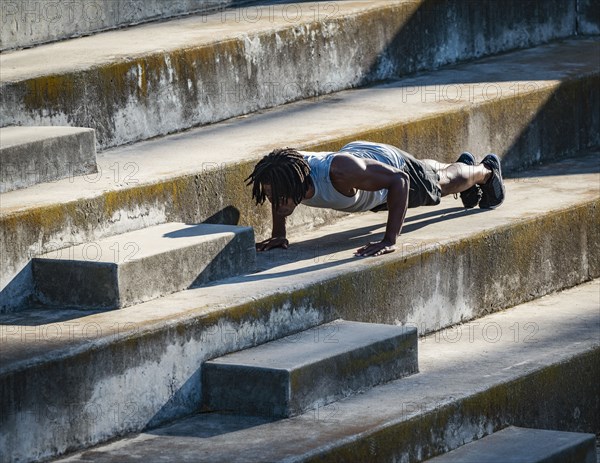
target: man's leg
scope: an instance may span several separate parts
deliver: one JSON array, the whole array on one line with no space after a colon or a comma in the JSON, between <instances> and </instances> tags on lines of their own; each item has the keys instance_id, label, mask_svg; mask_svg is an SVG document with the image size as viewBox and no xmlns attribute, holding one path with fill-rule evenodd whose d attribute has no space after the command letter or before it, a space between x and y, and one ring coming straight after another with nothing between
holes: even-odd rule
<instances>
[{"instance_id":1,"label":"man's leg","mask_svg":"<svg viewBox=\"0 0 600 463\"><path fill-rule=\"evenodd\" d=\"M460 193L470 188L475 185L484 185L490 178L493 172L482 164L472 166L461 163L446 164L432 159L426 159L422 161L433 169L439 176L439 185L443 196Z\"/></svg>"},{"instance_id":2,"label":"man's leg","mask_svg":"<svg viewBox=\"0 0 600 463\"><path fill-rule=\"evenodd\" d=\"M432 159L418 160L406 152L398 150L406 165L401 168L409 174L410 182L409 207L439 204L441 196L460 193L463 204L466 208L471 208L477 205L485 209L492 209L503 203L505 191L502 178L499 158L493 154L488 154L479 164L475 164L475 159L469 152L462 153L456 163L446 164Z\"/></svg>"}]
</instances>

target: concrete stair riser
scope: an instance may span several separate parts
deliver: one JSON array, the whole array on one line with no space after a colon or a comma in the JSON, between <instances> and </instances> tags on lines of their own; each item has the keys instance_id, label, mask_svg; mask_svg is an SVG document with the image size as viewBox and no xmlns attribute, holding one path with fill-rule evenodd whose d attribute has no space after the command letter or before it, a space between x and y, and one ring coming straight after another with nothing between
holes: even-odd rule
<instances>
[{"instance_id":1,"label":"concrete stair riser","mask_svg":"<svg viewBox=\"0 0 600 463\"><path fill-rule=\"evenodd\" d=\"M97 0L93 2L82 0L49 3L18 0L6 0L1 10L3 27L0 34L0 51L33 46L44 43L95 33L102 31L180 15L202 12L209 12L215 9L222 9L230 5L248 3L241 0L173 0L166 2L159 0Z\"/></svg>"},{"instance_id":2,"label":"concrete stair riser","mask_svg":"<svg viewBox=\"0 0 600 463\"><path fill-rule=\"evenodd\" d=\"M0 130L0 193L3 193L41 183L50 182L69 177L97 173L95 135L93 129L64 127L7 127Z\"/></svg>"},{"instance_id":3,"label":"concrete stair riser","mask_svg":"<svg viewBox=\"0 0 600 463\"><path fill-rule=\"evenodd\" d=\"M32 438L6 444L19 454L28 455L32 448L51 454L49 443L61 453L71 448L92 445L112 437L194 412L201 404L200 365L205 360L275 339L338 318L381 323L405 322L426 333L531 299L549 292L574 285L600 275L598 215L600 199L564 211L554 212L439 246L424 249L353 272L347 272L304 287L288 288L283 292L207 314L206 308L166 326L128 328L120 335L118 319L113 317L99 325L94 316L76 321L80 339L50 363L29 363L25 358L1 373L2 407L10 421L7 425L15 439L26 431ZM39 342L51 348L55 329L45 339L34 326L21 328L21 339L39 335ZM40 413L51 413L61 434L34 418ZM99 330L103 333L92 349L85 339ZM62 333L70 333L71 322L59 323ZM81 411L94 410L94 420ZM60 381L47 380L60 372ZM132 316L123 315L130 325ZM114 407L121 411L115 418Z\"/></svg>"},{"instance_id":4,"label":"concrete stair riser","mask_svg":"<svg viewBox=\"0 0 600 463\"><path fill-rule=\"evenodd\" d=\"M596 463L596 439L594 434L586 433L576 433L560 431L525 428L511 426L484 438L461 447L451 452L427 461L431 463L479 463L484 460L489 463Z\"/></svg>"},{"instance_id":5,"label":"concrete stair riser","mask_svg":"<svg viewBox=\"0 0 600 463\"><path fill-rule=\"evenodd\" d=\"M307 331L241 352L231 354L203 363L202 370L203 407L208 411L233 411L237 413L280 418L298 415L383 383L418 372L417 347L417 329L337 320Z\"/></svg>"},{"instance_id":6,"label":"concrete stair riser","mask_svg":"<svg viewBox=\"0 0 600 463\"><path fill-rule=\"evenodd\" d=\"M16 310L31 294L31 270L28 264L32 257L42 252L68 246L73 237L84 242L91 242L118 233L168 221L203 222L211 215L221 222L235 224L241 216L241 224L254 227L258 239L264 239L270 231L270 212L267 207L256 208L243 181L251 171L256 159L220 166L217 170L207 169L194 174L156 183L106 192L94 197L59 205L50 205L13 213L7 212L1 219L3 238L0 244L6 260L2 277L4 284L0 310ZM456 154L468 148L474 152L495 152L504 158L507 171L564 156L600 143L598 114L595 110L600 102L600 75L594 74L522 95L490 100L466 110L442 112L427 118L364 130L354 130L348 135L332 134L327 141L307 143L299 148L315 150L336 150L352 139L364 139L395 144L420 157L431 157L450 162L455 160ZM329 211L300 208L289 225L290 229L331 221L341 214ZM232 215L224 207L234 204Z\"/></svg>"},{"instance_id":7,"label":"concrete stair riser","mask_svg":"<svg viewBox=\"0 0 600 463\"><path fill-rule=\"evenodd\" d=\"M414 419L400 420L398 424L378 430L366 429L362 438L350 443L318 452L314 455L293 460L297 462L315 462L340 463L350 461L370 461L385 462L404 461L417 463L451 450L463 444L458 436L469 435L476 439L511 425L534 428L545 428L575 432L593 432L600 427L600 405L595 388L595 379L600 373L600 350L596 349L565 363L544 368L516 380L492 388L482 393L424 412ZM419 404L407 404L406 415L417 412ZM573 410L581 411L574 415ZM557 408L552 404L561 404Z\"/></svg>"},{"instance_id":8,"label":"concrete stair riser","mask_svg":"<svg viewBox=\"0 0 600 463\"><path fill-rule=\"evenodd\" d=\"M547 42L552 39L568 37L577 34L575 1L550 0L543 2L509 0L500 9L492 2L484 2L476 9L459 0L441 3L434 0L372 3L365 8L364 2L324 3L325 13L317 15L316 6L302 5L299 19L290 21L280 10L287 7L275 6L277 22L265 19L255 25L251 21L241 30L242 35L226 35L208 44L185 41L177 48L160 52L123 52L124 56L91 66L73 64L74 70L47 71L36 77L6 73L2 87L1 125L54 125L67 124L96 128L99 147L105 148L178 131L201 124L207 124L292 101L311 97L421 70L434 69L442 65ZM186 19L184 30L210 27L202 17ZM6 70L17 66L9 54L2 65ZM222 32L224 24L218 14L212 25ZM99 37L90 37L87 49L92 50ZM145 38L155 36L149 25ZM120 44L130 41L124 34ZM58 63L64 61L53 51ZM114 46L107 55L114 57Z\"/></svg>"}]
</instances>

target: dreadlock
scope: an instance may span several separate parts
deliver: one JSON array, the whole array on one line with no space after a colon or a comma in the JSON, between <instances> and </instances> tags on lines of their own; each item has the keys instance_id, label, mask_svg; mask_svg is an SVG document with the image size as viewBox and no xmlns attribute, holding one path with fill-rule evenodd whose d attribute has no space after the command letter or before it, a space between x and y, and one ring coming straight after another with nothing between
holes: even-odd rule
<instances>
[{"instance_id":1,"label":"dreadlock","mask_svg":"<svg viewBox=\"0 0 600 463\"><path fill-rule=\"evenodd\" d=\"M292 198L295 204L300 204L312 183L310 176L310 168L304 158L295 148L284 148L274 150L257 163L251 175L245 179L247 187L252 184L252 197L256 200L256 204L264 204L266 197L263 185L267 184L271 185L273 199L275 208L279 207L279 199L283 197L284 199Z\"/></svg>"}]
</instances>

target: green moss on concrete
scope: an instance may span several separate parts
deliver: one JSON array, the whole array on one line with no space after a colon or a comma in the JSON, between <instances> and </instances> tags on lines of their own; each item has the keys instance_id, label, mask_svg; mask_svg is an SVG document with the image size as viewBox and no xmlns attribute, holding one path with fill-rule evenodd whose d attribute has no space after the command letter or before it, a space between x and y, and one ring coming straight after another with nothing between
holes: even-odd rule
<instances>
[{"instance_id":1,"label":"green moss on concrete","mask_svg":"<svg viewBox=\"0 0 600 463\"><path fill-rule=\"evenodd\" d=\"M49 110L62 108L67 105L65 103L73 99L76 90L75 79L73 75L50 75L38 79L25 81L24 103L26 108L30 110L33 108L44 108Z\"/></svg>"}]
</instances>

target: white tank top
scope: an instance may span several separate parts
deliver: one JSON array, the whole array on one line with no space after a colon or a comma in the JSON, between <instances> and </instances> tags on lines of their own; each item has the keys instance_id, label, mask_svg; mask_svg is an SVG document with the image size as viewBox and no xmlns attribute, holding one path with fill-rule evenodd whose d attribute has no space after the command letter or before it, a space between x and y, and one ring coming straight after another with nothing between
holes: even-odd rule
<instances>
[{"instance_id":1,"label":"white tank top","mask_svg":"<svg viewBox=\"0 0 600 463\"><path fill-rule=\"evenodd\" d=\"M311 170L310 174L316 191L312 198L303 200L302 204L313 207L329 208L346 212L356 212L367 211L385 203L387 199L388 190L384 189L376 191L370 191L358 190L354 196L350 197L344 195L335 189L330 178L330 166L335 155L339 153L346 153L361 158L373 159L401 170L405 169L405 162L400 151L394 147L390 145L361 141L357 141L344 146L339 152L325 153L303 154Z\"/></svg>"}]
</instances>

